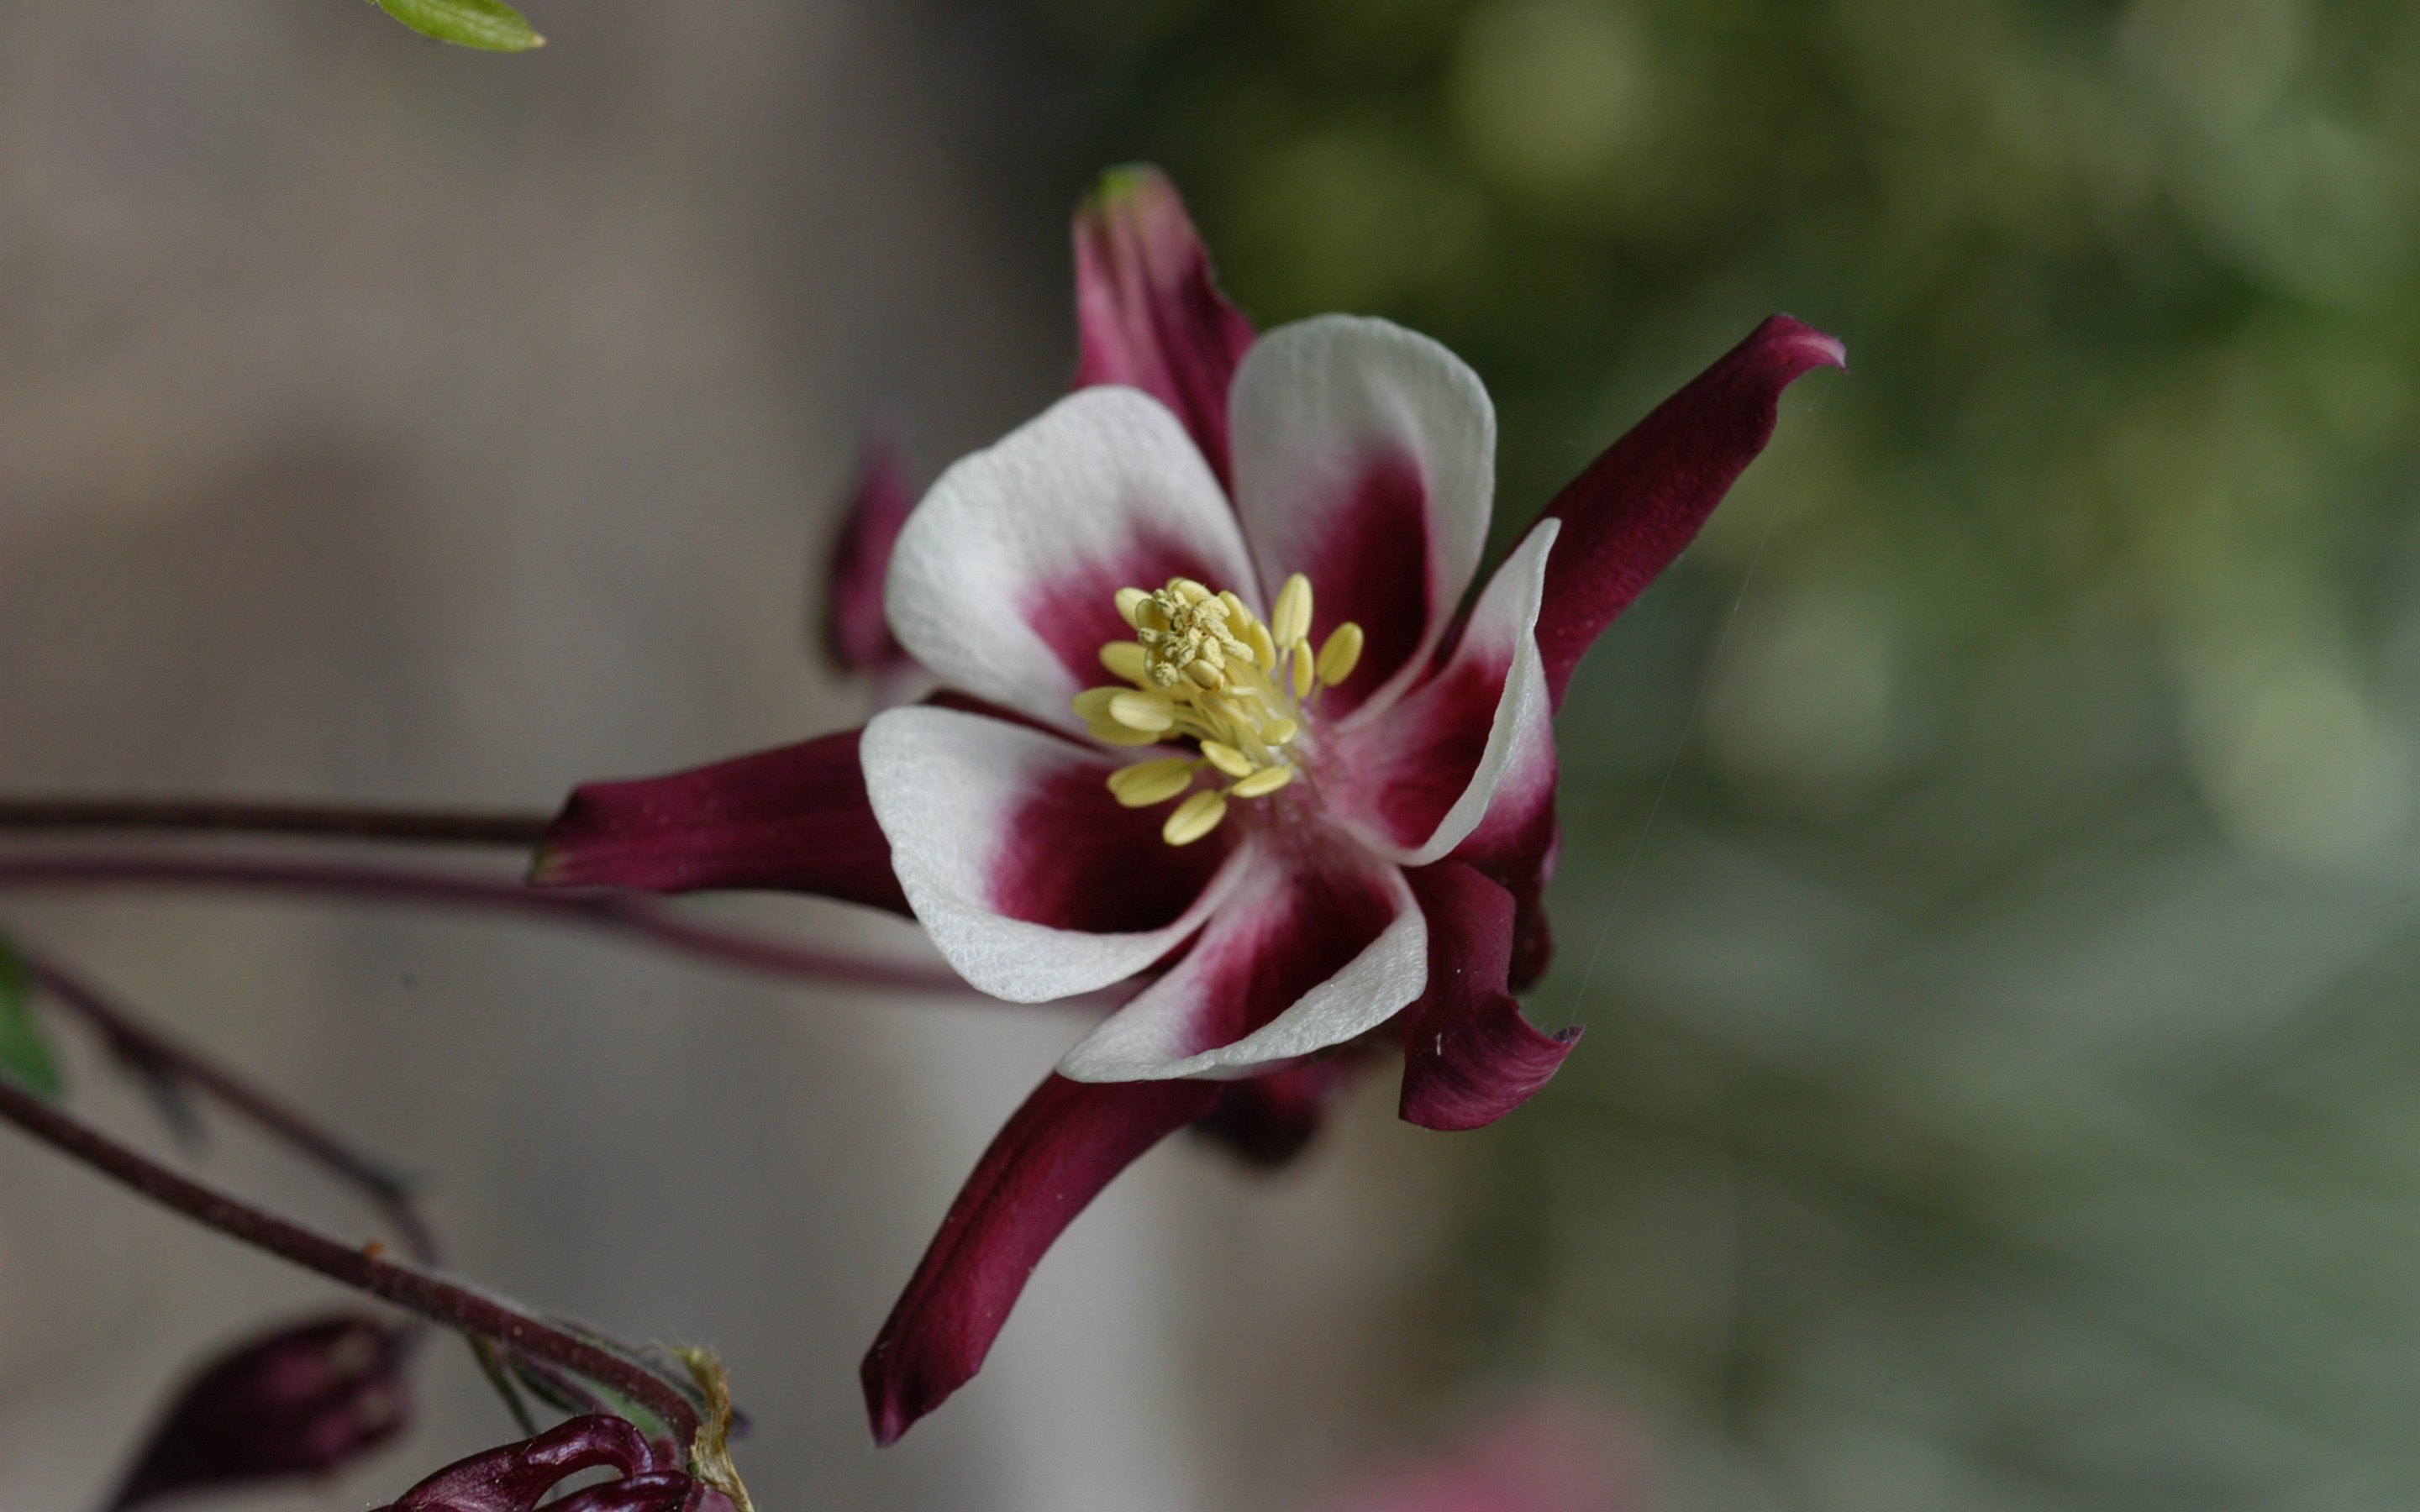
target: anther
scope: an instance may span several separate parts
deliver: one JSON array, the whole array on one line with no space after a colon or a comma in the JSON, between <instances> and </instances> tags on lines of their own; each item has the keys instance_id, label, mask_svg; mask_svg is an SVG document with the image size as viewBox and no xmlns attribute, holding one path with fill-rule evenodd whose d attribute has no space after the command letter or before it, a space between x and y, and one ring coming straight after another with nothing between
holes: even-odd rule
<instances>
[{"instance_id":1,"label":"anther","mask_svg":"<svg viewBox=\"0 0 2420 1512\"><path fill-rule=\"evenodd\" d=\"M1199 753L1140 761L1108 776L1114 801L1137 810L1177 800L1161 831L1169 844L1191 844L1222 824L1231 799L1250 799L1276 793L1297 774L1290 746L1302 734L1299 703L1318 686L1351 674L1366 641L1357 625L1341 625L1315 652L1309 639L1313 617L1312 591L1305 575L1288 577L1266 621L1256 615L1239 595L1176 576L1156 591L1118 590L1115 605L1136 635L1100 648L1099 661L1128 687L1089 688L1073 704L1097 741L1123 748L1182 742L1198 745ZM1207 767L1230 780L1227 788L1194 791L1194 778Z\"/></svg>"},{"instance_id":2,"label":"anther","mask_svg":"<svg viewBox=\"0 0 2420 1512\"><path fill-rule=\"evenodd\" d=\"M1106 643L1100 650L1099 658L1105 668L1113 675L1131 682L1140 683L1147 680L1149 673L1148 656L1143 646L1138 641L1129 640Z\"/></svg>"},{"instance_id":3,"label":"anther","mask_svg":"<svg viewBox=\"0 0 2420 1512\"><path fill-rule=\"evenodd\" d=\"M1264 671L1272 671L1277 667L1278 652L1272 636L1267 626L1256 621L1250 625L1249 634L1255 662Z\"/></svg>"},{"instance_id":4,"label":"anther","mask_svg":"<svg viewBox=\"0 0 2420 1512\"><path fill-rule=\"evenodd\" d=\"M1211 764L1229 776L1239 779L1249 778L1254 771L1253 763L1234 747L1214 740L1205 740L1201 743L1202 753Z\"/></svg>"},{"instance_id":5,"label":"anther","mask_svg":"<svg viewBox=\"0 0 2420 1512\"><path fill-rule=\"evenodd\" d=\"M1152 733L1163 732L1172 727L1174 720L1174 707L1168 699L1158 694L1122 689L1114 691L1108 702L1108 715L1117 723L1138 731Z\"/></svg>"},{"instance_id":6,"label":"anther","mask_svg":"<svg viewBox=\"0 0 2420 1512\"><path fill-rule=\"evenodd\" d=\"M1202 791L1191 795L1172 812L1163 825L1163 839L1171 845L1189 844L1213 831L1225 817L1227 804L1224 796L1214 791Z\"/></svg>"},{"instance_id":7,"label":"anther","mask_svg":"<svg viewBox=\"0 0 2420 1512\"><path fill-rule=\"evenodd\" d=\"M1190 785L1196 763L1187 758L1178 757L1141 763L1123 768L1109 776L1107 782L1118 803L1128 808L1150 808L1178 795Z\"/></svg>"},{"instance_id":8,"label":"anther","mask_svg":"<svg viewBox=\"0 0 2420 1512\"><path fill-rule=\"evenodd\" d=\"M1296 572L1286 579L1280 592L1272 613L1271 633L1276 644L1282 648L1300 644L1307 637L1312 621L1312 592L1308 577Z\"/></svg>"},{"instance_id":9,"label":"anther","mask_svg":"<svg viewBox=\"0 0 2420 1512\"><path fill-rule=\"evenodd\" d=\"M1231 790L1233 795L1242 798L1256 798L1274 792L1285 786L1293 779L1294 768L1286 765L1276 765L1264 768L1237 781Z\"/></svg>"},{"instance_id":10,"label":"anther","mask_svg":"<svg viewBox=\"0 0 2420 1512\"><path fill-rule=\"evenodd\" d=\"M1087 729L1092 737L1105 745L1115 747L1141 747L1158 744L1161 738L1159 734L1137 730L1109 720L1088 721Z\"/></svg>"},{"instance_id":11,"label":"anther","mask_svg":"<svg viewBox=\"0 0 2420 1512\"><path fill-rule=\"evenodd\" d=\"M1344 681L1357 667L1365 644L1364 633L1358 624L1347 621L1333 631L1320 650L1316 661L1316 672L1321 682L1331 686Z\"/></svg>"}]
</instances>

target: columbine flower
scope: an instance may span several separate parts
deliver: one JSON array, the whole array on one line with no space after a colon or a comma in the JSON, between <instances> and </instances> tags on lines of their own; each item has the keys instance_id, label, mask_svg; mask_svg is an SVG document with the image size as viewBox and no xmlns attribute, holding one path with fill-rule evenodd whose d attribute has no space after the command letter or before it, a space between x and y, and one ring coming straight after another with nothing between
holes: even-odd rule
<instances>
[{"instance_id":1,"label":"columbine flower","mask_svg":"<svg viewBox=\"0 0 2420 1512\"><path fill-rule=\"evenodd\" d=\"M887 1443L973 1374L1032 1268L1066 1223L1125 1165L1175 1129L1204 1120L1264 1155L1300 1142L1346 1055L1387 1031L1405 1047L1402 1115L1429 1128L1467 1129L1502 1116L1547 1080L1577 1037L1536 1032L1509 995L1543 970L1549 945L1538 902L1555 850L1552 712L1587 645L1677 553L1772 430L1779 390L1810 366L1840 363L1837 342L1776 316L1617 444L1559 496L1468 604L1491 513L1495 415L1478 378L1438 344L1377 319L1323 316L1258 336L1218 296L1175 194L1154 174L1114 175L1077 224L1084 385L1032 423L947 471L908 519L890 564L886 609L895 637L949 691L844 734L650 781L587 785L574 795L540 859L540 880L662 887L776 886L911 912L965 980L997 997L1040 1003L1137 980L1140 990L1073 1048L987 1150L866 1360L863 1376L877 1437Z\"/></svg>"},{"instance_id":2,"label":"columbine flower","mask_svg":"<svg viewBox=\"0 0 2420 1512\"><path fill-rule=\"evenodd\" d=\"M909 904L945 958L976 988L1016 1002L1087 994L1165 964L1162 974L1066 1056L1060 1071L1078 1082L1114 1082L1261 1072L1353 1041L1421 996L1430 933L1408 871L1445 860L1488 863L1552 792L1545 671L1531 636L1556 521L1532 533L1485 589L1448 656L1440 644L1474 572L1487 528L1494 420L1477 378L1439 346L1380 321L1326 316L1264 335L1235 371L1229 411L1236 487L1232 506L1201 452L1166 406L1128 387L1089 387L943 476L908 521L892 563L887 606L900 641L946 684L991 706L893 709L869 723L860 749L869 797Z\"/></svg>"}]
</instances>

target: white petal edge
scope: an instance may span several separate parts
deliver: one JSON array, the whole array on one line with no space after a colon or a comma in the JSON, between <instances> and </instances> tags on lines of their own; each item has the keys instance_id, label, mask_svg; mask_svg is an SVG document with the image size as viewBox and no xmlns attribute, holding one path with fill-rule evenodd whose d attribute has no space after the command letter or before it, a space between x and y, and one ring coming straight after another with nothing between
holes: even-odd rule
<instances>
[{"instance_id":1,"label":"white petal edge","mask_svg":"<svg viewBox=\"0 0 2420 1512\"><path fill-rule=\"evenodd\" d=\"M1394 701L1424 664L1466 591L1482 555L1492 510L1497 424L1492 402L1475 373L1441 343L1382 319L1332 314L1280 327L1260 335L1240 363L1231 388L1230 415L1237 508L1264 583L1273 591L1292 571L1307 570L1316 526L1371 453L1392 446L1411 455L1423 476L1429 517L1430 616L1416 653L1356 710L1356 718Z\"/></svg>"},{"instance_id":2,"label":"white petal edge","mask_svg":"<svg viewBox=\"0 0 2420 1512\"><path fill-rule=\"evenodd\" d=\"M1143 970L1173 949L1213 913L1237 875L1239 857L1232 857L1183 917L1159 930L1132 933L1100 933L1057 928L1002 916L990 903L987 885L1006 818L1041 775L1074 765L1109 767L1083 750L1047 733L980 715L927 706L883 712L869 722L861 740L861 760L874 813L892 848L893 868L916 917L946 961L974 988L1012 1002L1042 1002L1095 990Z\"/></svg>"},{"instance_id":3,"label":"white petal edge","mask_svg":"<svg viewBox=\"0 0 2420 1512\"><path fill-rule=\"evenodd\" d=\"M1214 584L1259 603L1256 581L1236 519L1216 478L1180 421L1157 400L1137 389L1105 384L1077 391L992 446L962 458L942 474L911 513L898 538L886 583L886 614L901 644L946 684L1064 729L1081 729L1067 703L1085 686L1020 612L1033 591L1092 561L1112 561L1125 545L1155 535L1187 545L1223 579Z\"/></svg>"},{"instance_id":4,"label":"white petal edge","mask_svg":"<svg viewBox=\"0 0 2420 1512\"><path fill-rule=\"evenodd\" d=\"M1551 804L1559 777L1553 732L1553 712L1547 700L1528 702L1513 732L1510 751L1498 771L1494 788L1479 823L1455 846L1450 856L1497 844L1516 837L1542 807Z\"/></svg>"},{"instance_id":5,"label":"white petal edge","mask_svg":"<svg viewBox=\"0 0 2420 1512\"><path fill-rule=\"evenodd\" d=\"M1196 981L1203 968L1196 964L1223 920L1213 918L1193 953L1113 1014L1068 1052L1056 1070L1076 1082L1114 1082L1185 1078L1232 1079L1347 1042L1388 1020L1419 996L1427 985L1428 934L1424 916L1399 869L1382 864L1374 869L1396 911L1389 924L1343 968L1312 988L1261 1028L1223 1046L1180 1057L1170 1052L1197 999ZM1251 846L1240 883L1226 898L1225 907L1249 908L1254 876L1285 864L1261 847Z\"/></svg>"},{"instance_id":6,"label":"white petal edge","mask_svg":"<svg viewBox=\"0 0 2420 1512\"><path fill-rule=\"evenodd\" d=\"M1453 656L1436 673L1441 678L1467 656L1511 655L1511 663L1493 715L1486 746L1467 785L1423 844L1406 850L1373 824L1342 811L1339 816L1345 827L1371 849L1404 866L1425 865L1444 857L1483 821L1498 786L1523 754L1535 755L1540 729L1551 739L1551 705L1542 656L1533 631L1542 607L1545 566L1561 522L1551 518L1541 521L1503 562L1483 591ZM1340 733L1339 741L1366 749L1384 748L1395 729L1419 717L1422 689L1415 688L1389 708Z\"/></svg>"}]
</instances>

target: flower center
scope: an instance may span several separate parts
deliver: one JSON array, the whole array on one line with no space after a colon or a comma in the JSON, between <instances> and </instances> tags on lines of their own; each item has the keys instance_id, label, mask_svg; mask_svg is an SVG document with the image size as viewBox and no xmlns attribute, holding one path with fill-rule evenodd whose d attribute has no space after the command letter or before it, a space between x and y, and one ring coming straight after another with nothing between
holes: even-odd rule
<instances>
[{"instance_id":1,"label":"flower center","mask_svg":"<svg viewBox=\"0 0 2420 1512\"><path fill-rule=\"evenodd\" d=\"M1298 771L1297 741L1319 687L1349 677L1361 656L1365 637L1357 624L1341 624L1314 655L1308 641L1313 597L1308 578L1297 573L1287 579L1265 624L1233 592L1215 593L1190 579L1177 578L1156 592L1121 588L1115 601L1136 638L1104 644L1099 659L1126 685L1093 687L1072 702L1095 738L1112 746L1150 746L1191 739L1201 754L1143 761L1122 768L1107 779L1112 795L1125 807L1142 809L1183 797L1162 827L1171 845L1189 844L1221 824L1231 799L1261 798L1289 784ZM1213 770L1227 780L1219 786L1194 791L1195 777Z\"/></svg>"}]
</instances>

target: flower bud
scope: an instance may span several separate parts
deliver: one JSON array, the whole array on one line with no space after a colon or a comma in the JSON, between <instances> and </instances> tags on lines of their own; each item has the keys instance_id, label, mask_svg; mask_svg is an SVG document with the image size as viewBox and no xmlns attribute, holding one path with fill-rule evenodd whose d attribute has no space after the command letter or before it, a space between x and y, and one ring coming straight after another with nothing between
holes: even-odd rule
<instances>
[{"instance_id":1,"label":"flower bud","mask_svg":"<svg viewBox=\"0 0 2420 1512\"><path fill-rule=\"evenodd\" d=\"M621 1478L593 1486L548 1505L551 1512L684 1512L719 1503L678 1465L678 1457L652 1445L634 1425L615 1416L592 1414L572 1419L536 1437L466 1458L424 1479L380 1512L530 1512L561 1483L582 1473L601 1468L619 1472Z\"/></svg>"},{"instance_id":2,"label":"flower bud","mask_svg":"<svg viewBox=\"0 0 2420 1512\"><path fill-rule=\"evenodd\" d=\"M913 660L892 635L884 609L884 585L894 543L915 501L894 447L878 440L866 443L849 496L845 520L827 562L823 640L828 656L845 670L881 676L913 667Z\"/></svg>"},{"instance_id":3,"label":"flower bud","mask_svg":"<svg viewBox=\"0 0 2420 1512\"><path fill-rule=\"evenodd\" d=\"M403 1331L374 1318L346 1313L289 1325L229 1350L209 1363L184 1387L109 1506L115 1512L195 1490L329 1473L345 1466L393 1438L409 1421L411 1407L401 1371Z\"/></svg>"}]
</instances>

